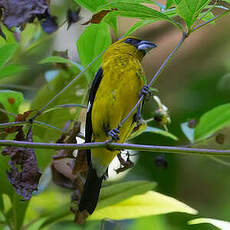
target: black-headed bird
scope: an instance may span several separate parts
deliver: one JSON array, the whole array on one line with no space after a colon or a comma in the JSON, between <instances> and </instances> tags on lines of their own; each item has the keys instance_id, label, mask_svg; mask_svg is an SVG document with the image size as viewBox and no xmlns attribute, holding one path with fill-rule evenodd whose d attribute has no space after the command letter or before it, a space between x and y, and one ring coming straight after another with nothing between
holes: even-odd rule
<instances>
[{"instance_id":1,"label":"black-headed bird","mask_svg":"<svg viewBox=\"0 0 230 230\"><path fill-rule=\"evenodd\" d=\"M112 44L106 51L103 56L102 65L97 72L90 89L86 122L85 136L86 142L103 142L112 138L112 139L122 144L128 138L136 124L137 119L140 115L140 109L137 109L124 123L120 128L119 123L127 116L140 98L140 93L146 82L144 73L141 62L146 53L157 46L150 42L138 39L134 37L125 37ZM98 199L102 182L110 163L120 151L116 150L110 150L106 148L95 148L87 151L87 157L89 169L86 181L80 201L77 219L81 215L86 217L94 212Z\"/></svg>"}]
</instances>

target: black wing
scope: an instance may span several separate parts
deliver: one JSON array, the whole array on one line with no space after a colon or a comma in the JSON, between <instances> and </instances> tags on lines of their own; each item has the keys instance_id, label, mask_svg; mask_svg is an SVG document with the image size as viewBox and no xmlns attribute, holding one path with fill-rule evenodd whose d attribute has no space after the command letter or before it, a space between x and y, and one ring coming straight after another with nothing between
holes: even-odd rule
<instances>
[{"instance_id":1,"label":"black wing","mask_svg":"<svg viewBox=\"0 0 230 230\"><path fill-rule=\"evenodd\" d=\"M103 75L103 71L101 67L100 67L97 72L92 83L91 88L89 94L88 106L86 118L85 135L85 142L89 143L90 141L91 143L92 133L92 122L91 118L92 114L92 109L96 93L100 83ZM90 164L91 159L90 154L90 150L87 151L87 156L88 164Z\"/></svg>"}]
</instances>

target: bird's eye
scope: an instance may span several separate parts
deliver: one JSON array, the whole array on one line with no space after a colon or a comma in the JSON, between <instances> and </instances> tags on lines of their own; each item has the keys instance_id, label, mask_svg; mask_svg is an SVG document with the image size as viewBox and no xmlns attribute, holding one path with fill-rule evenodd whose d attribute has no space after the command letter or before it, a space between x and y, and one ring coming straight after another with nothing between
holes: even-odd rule
<instances>
[{"instance_id":1,"label":"bird's eye","mask_svg":"<svg viewBox=\"0 0 230 230\"><path fill-rule=\"evenodd\" d=\"M132 38L128 38L125 40L125 44L126 43L133 45L133 46L137 45L140 41L140 40Z\"/></svg>"}]
</instances>

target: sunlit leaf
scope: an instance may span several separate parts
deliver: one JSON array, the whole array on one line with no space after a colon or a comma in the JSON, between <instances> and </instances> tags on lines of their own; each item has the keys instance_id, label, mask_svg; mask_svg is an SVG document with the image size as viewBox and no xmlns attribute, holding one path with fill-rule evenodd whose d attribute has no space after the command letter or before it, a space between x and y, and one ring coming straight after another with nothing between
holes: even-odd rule
<instances>
[{"instance_id":1,"label":"sunlit leaf","mask_svg":"<svg viewBox=\"0 0 230 230\"><path fill-rule=\"evenodd\" d=\"M101 189L101 193L99 198L99 202L97 208L100 209L107 206L117 203L128 198L138 194L142 194L148 191L153 189L156 185L156 183L147 181L130 181L126 182L117 183L110 185L106 186Z\"/></svg>"},{"instance_id":2,"label":"sunlit leaf","mask_svg":"<svg viewBox=\"0 0 230 230\"><path fill-rule=\"evenodd\" d=\"M198 124L195 128L195 133L194 137L196 141L204 139L208 137L216 132L221 129L229 125L230 125L230 103L222 105L216 107L202 115Z\"/></svg>"},{"instance_id":3,"label":"sunlit leaf","mask_svg":"<svg viewBox=\"0 0 230 230\"><path fill-rule=\"evenodd\" d=\"M196 218L198 219L194 219L188 222L188 224L192 225L195 224L199 224L206 223L211 224L216 227L222 230L229 230L230 228L230 222L228 222L220 220L209 218Z\"/></svg>"},{"instance_id":4,"label":"sunlit leaf","mask_svg":"<svg viewBox=\"0 0 230 230\"><path fill-rule=\"evenodd\" d=\"M169 213L174 212L182 212L190 214L197 214L197 211L193 209L185 204L173 198L153 191L150 191L144 194L132 196L132 197L111 206L106 207L101 209L96 209L94 213L89 218L89 220L105 219L106 218L118 220L123 219L130 219L135 218L152 215L156 215Z\"/></svg>"}]
</instances>

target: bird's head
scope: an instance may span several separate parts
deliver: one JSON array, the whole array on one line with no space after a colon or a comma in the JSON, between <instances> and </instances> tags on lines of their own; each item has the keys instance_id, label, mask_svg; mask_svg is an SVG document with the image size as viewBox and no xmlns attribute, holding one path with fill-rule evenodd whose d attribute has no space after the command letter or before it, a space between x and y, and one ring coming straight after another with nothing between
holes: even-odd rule
<instances>
[{"instance_id":1,"label":"bird's head","mask_svg":"<svg viewBox=\"0 0 230 230\"><path fill-rule=\"evenodd\" d=\"M134 37L127 37L126 39L125 37L124 43L131 45L137 49L139 51L145 55L147 53L152 49L156 47L157 46L153 43L148 41L138 39Z\"/></svg>"},{"instance_id":2,"label":"bird's head","mask_svg":"<svg viewBox=\"0 0 230 230\"><path fill-rule=\"evenodd\" d=\"M124 55L126 54L131 55L135 57L137 57L141 60L145 55L147 53L152 49L156 47L157 46L153 43L148 41L142 40L132 36L130 36L122 38L111 45L106 52L106 56L109 55Z\"/></svg>"}]
</instances>

